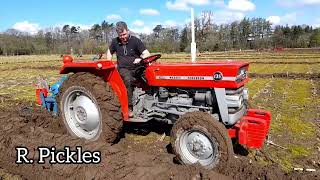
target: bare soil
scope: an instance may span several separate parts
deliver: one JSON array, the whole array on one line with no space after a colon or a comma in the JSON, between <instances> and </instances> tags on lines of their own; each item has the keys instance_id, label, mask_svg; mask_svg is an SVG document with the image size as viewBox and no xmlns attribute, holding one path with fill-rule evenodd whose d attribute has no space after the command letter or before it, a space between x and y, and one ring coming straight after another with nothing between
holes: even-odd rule
<instances>
[{"instance_id":1,"label":"bare soil","mask_svg":"<svg viewBox=\"0 0 320 180\"><path fill-rule=\"evenodd\" d=\"M320 179L320 173L285 173L275 164L267 166L260 166L254 161L251 163L247 157L237 154L228 167L218 172L203 169L195 166L189 167L176 163L174 154L172 154L170 143L167 141L162 141L155 138L150 138L147 142L143 141L138 141L131 138L132 134L137 137L142 137L149 136L153 133L164 133L168 131L168 126L160 126L159 124L147 125L125 124L123 130L121 139L113 145L109 145L102 141L90 142L72 137L65 132L61 119L52 117L51 114L36 106L31 106L21 105L14 108L4 110L0 110L0 170L6 174L0 173L0 178L9 174L26 179L43 179L44 177L52 179L149 179ZM30 150L29 157L33 157L36 161L38 155L35 149L39 146L54 146L58 149L63 149L64 146L70 146L72 150L77 146L82 146L84 150L88 150L92 151L99 150L102 154L102 159L100 164L87 164L59 165L43 164L19 165L15 164L16 156L15 146L25 146Z\"/></svg>"}]
</instances>

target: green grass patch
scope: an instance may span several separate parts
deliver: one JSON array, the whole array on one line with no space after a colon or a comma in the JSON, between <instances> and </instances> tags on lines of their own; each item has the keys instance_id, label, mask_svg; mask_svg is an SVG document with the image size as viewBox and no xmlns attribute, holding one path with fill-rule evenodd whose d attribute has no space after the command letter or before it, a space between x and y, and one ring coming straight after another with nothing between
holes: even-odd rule
<instances>
[{"instance_id":1,"label":"green grass patch","mask_svg":"<svg viewBox=\"0 0 320 180\"><path fill-rule=\"evenodd\" d=\"M257 96L259 92L261 92L266 86L266 84L270 83L270 81L274 80L272 79L255 79L257 78L253 79L254 78L250 79L249 84L248 82L246 86L249 90L249 95L250 97L248 98L252 98Z\"/></svg>"},{"instance_id":2,"label":"green grass patch","mask_svg":"<svg viewBox=\"0 0 320 180\"><path fill-rule=\"evenodd\" d=\"M311 153L310 149L307 148L302 146L296 145L290 145L288 148L291 153L294 157L302 157L311 155Z\"/></svg>"},{"instance_id":3,"label":"green grass patch","mask_svg":"<svg viewBox=\"0 0 320 180\"><path fill-rule=\"evenodd\" d=\"M286 117L280 118L281 125L286 127L285 129L289 131L291 134L292 138L297 139L310 139L310 141L312 137L315 137L315 129L314 125L310 122L303 121L303 120L296 117L288 117L289 115L285 115L288 116ZM282 130L283 132L283 128L282 126ZM277 128L277 130L281 130L279 129Z\"/></svg>"},{"instance_id":4,"label":"green grass patch","mask_svg":"<svg viewBox=\"0 0 320 180\"><path fill-rule=\"evenodd\" d=\"M35 92L35 88L32 86L25 85L23 86L11 86L4 88L0 89L0 95L8 97L10 97L10 99L6 98L8 100L15 100L26 101L31 102L36 100Z\"/></svg>"},{"instance_id":5,"label":"green grass patch","mask_svg":"<svg viewBox=\"0 0 320 180\"><path fill-rule=\"evenodd\" d=\"M10 79L14 80L23 79L34 79L39 76L48 77L57 76L59 73L59 71L55 70L46 70L30 69L26 69L22 68L20 69L4 71L0 71L0 79L8 80Z\"/></svg>"},{"instance_id":6,"label":"green grass patch","mask_svg":"<svg viewBox=\"0 0 320 180\"><path fill-rule=\"evenodd\" d=\"M275 64L251 64L250 67L250 72L253 73L265 74L282 73L319 73L320 69L320 63L318 64Z\"/></svg>"}]
</instances>

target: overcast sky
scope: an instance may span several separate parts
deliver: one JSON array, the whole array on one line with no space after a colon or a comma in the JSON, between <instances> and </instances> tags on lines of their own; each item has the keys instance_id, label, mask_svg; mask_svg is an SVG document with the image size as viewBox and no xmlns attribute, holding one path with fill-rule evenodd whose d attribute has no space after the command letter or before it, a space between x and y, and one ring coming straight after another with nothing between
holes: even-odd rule
<instances>
[{"instance_id":1,"label":"overcast sky","mask_svg":"<svg viewBox=\"0 0 320 180\"><path fill-rule=\"evenodd\" d=\"M0 11L0 32L10 28L14 28L18 30L28 32L32 34L36 33L40 29L49 27L60 26L66 24L79 26L83 29L87 29L95 23L101 23L104 19L108 22L116 22L120 20L127 22L130 29L136 32L150 33L155 25L160 24L167 26L182 26L190 20L190 7L195 8L195 14L198 15L203 11L213 11L213 21L218 24L230 22L236 20L240 20L245 17L263 17L275 24L287 24L291 25L296 24L305 24L320 27L320 0L224 0L133 0L129 1L103 0L46 0L5 0L1 2Z\"/></svg>"}]
</instances>

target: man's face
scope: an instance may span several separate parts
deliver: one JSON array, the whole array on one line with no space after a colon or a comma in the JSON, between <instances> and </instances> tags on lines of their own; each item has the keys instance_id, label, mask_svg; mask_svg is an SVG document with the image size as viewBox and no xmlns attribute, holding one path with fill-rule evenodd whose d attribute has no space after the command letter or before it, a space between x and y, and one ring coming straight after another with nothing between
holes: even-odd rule
<instances>
[{"instance_id":1,"label":"man's face","mask_svg":"<svg viewBox=\"0 0 320 180\"><path fill-rule=\"evenodd\" d=\"M118 36L122 43L126 43L128 40L129 35L129 31L125 30L121 33L118 33Z\"/></svg>"}]
</instances>

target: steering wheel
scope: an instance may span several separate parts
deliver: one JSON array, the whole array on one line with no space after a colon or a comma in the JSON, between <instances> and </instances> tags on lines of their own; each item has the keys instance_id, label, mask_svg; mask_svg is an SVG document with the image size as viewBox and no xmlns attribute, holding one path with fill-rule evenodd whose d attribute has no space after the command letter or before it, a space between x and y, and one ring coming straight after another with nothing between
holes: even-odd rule
<instances>
[{"instance_id":1,"label":"steering wheel","mask_svg":"<svg viewBox=\"0 0 320 180\"><path fill-rule=\"evenodd\" d=\"M153 55L143 59L137 64L135 66L134 77L139 78L146 79L142 77L144 77L144 72L146 69L150 64L150 63L154 62L162 56L159 54L155 54L157 55Z\"/></svg>"},{"instance_id":2,"label":"steering wheel","mask_svg":"<svg viewBox=\"0 0 320 180\"><path fill-rule=\"evenodd\" d=\"M156 54L151 56L150 56L141 60L139 64L146 66L148 66L150 62L151 63L154 62L161 57L161 54Z\"/></svg>"}]
</instances>

